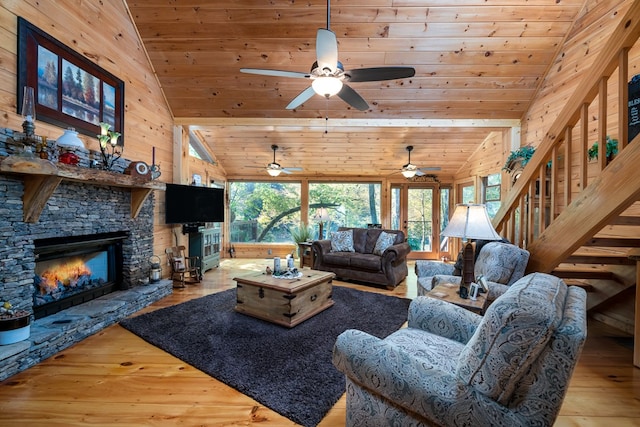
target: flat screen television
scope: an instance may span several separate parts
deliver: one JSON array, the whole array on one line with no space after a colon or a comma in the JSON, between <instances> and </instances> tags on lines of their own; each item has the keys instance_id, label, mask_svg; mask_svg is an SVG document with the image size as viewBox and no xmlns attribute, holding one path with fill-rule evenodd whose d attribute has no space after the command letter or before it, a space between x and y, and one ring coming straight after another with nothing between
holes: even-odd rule
<instances>
[{"instance_id":1,"label":"flat screen television","mask_svg":"<svg viewBox=\"0 0 640 427\"><path fill-rule=\"evenodd\" d=\"M206 187L171 184L167 183L166 188L165 222L168 224L184 224L214 222L224 222L224 189Z\"/></svg>"}]
</instances>

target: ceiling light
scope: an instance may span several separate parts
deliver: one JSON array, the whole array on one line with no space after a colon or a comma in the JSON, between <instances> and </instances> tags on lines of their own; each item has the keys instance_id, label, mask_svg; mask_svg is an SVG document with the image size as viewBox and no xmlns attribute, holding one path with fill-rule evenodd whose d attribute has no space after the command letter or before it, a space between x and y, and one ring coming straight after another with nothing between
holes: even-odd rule
<instances>
[{"instance_id":1,"label":"ceiling light","mask_svg":"<svg viewBox=\"0 0 640 427\"><path fill-rule=\"evenodd\" d=\"M417 172L417 167L414 165L409 163L409 164L403 166L402 170L401 171L402 175L406 178L411 178L415 176Z\"/></svg>"},{"instance_id":2,"label":"ceiling light","mask_svg":"<svg viewBox=\"0 0 640 427\"><path fill-rule=\"evenodd\" d=\"M324 76L322 77L318 77L312 81L312 86L315 92L320 95L328 98L332 96L337 94L342 88L343 84L341 80L335 77Z\"/></svg>"},{"instance_id":3,"label":"ceiling light","mask_svg":"<svg viewBox=\"0 0 640 427\"><path fill-rule=\"evenodd\" d=\"M267 166L267 171L270 176L275 177L279 176L282 171L282 170L279 164L275 163L272 163Z\"/></svg>"}]
</instances>

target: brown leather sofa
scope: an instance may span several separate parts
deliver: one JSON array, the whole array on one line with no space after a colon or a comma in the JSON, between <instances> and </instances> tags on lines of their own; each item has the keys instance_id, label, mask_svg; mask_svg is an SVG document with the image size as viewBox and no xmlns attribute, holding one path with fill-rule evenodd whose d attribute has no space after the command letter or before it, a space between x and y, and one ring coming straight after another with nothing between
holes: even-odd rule
<instances>
[{"instance_id":1,"label":"brown leather sofa","mask_svg":"<svg viewBox=\"0 0 640 427\"><path fill-rule=\"evenodd\" d=\"M391 290L407 277L408 271L406 259L408 254L411 250L403 232L399 230L367 229L363 228L349 228L341 227L339 231L353 229L353 246L354 252L333 252L330 239L314 241L312 247L315 253L314 269L336 273L337 278L344 280L351 280L384 286ZM385 249L381 256L373 253L378 238L383 231L387 233L391 233L396 235L392 245Z\"/></svg>"}]
</instances>

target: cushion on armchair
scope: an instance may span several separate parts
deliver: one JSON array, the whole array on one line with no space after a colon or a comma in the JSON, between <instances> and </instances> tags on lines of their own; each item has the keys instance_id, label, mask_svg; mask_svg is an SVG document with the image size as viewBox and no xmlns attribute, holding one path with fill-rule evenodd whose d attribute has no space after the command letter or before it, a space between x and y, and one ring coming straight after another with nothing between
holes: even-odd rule
<instances>
[{"instance_id":1,"label":"cushion on armchair","mask_svg":"<svg viewBox=\"0 0 640 427\"><path fill-rule=\"evenodd\" d=\"M532 274L520 280L510 287L509 291L496 300L488 309L478 329L460 354L457 374L460 379L477 390L502 404L507 403L517 384L529 367L542 351L560 323L568 288L563 282L551 276L536 274Z\"/></svg>"},{"instance_id":2,"label":"cushion on armchair","mask_svg":"<svg viewBox=\"0 0 640 427\"><path fill-rule=\"evenodd\" d=\"M474 273L476 277L482 275L489 281L507 285L514 283L524 275L529 256L528 252L514 245L496 242L492 242L485 245L478 255L476 261L474 268Z\"/></svg>"}]
</instances>

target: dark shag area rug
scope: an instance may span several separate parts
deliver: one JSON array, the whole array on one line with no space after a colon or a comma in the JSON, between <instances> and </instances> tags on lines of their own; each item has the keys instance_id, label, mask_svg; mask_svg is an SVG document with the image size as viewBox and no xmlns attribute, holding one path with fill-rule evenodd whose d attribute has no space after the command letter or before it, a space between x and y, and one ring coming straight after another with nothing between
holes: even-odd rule
<instances>
[{"instance_id":1,"label":"dark shag area rug","mask_svg":"<svg viewBox=\"0 0 640 427\"><path fill-rule=\"evenodd\" d=\"M345 391L345 377L332 365L331 358L333 346L338 335L348 329L358 329L382 338L399 329L406 320L410 300L336 286L332 289L335 305L290 329L235 312L236 297L235 288L121 321L121 325L145 340L258 401L267 407L304 426L316 426Z\"/></svg>"}]
</instances>

